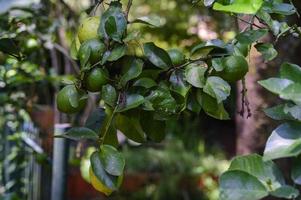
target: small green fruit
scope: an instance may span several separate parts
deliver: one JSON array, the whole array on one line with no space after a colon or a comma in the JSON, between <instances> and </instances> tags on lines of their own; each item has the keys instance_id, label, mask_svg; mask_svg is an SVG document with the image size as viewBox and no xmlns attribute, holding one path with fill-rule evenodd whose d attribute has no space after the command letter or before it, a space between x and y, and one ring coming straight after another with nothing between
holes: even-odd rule
<instances>
[{"instance_id":1,"label":"small green fruit","mask_svg":"<svg viewBox=\"0 0 301 200\"><path fill-rule=\"evenodd\" d=\"M67 85L69 86L65 86L62 90L60 90L57 96L57 106L58 110L65 113L72 114L78 112L84 108L86 104L87 98L84 97L85 93L84 92L79 90L73 85Z\"/></svg>"},{"instance_id":2,"label":"small green fruit","mask_svg":"<svg viewBox=\"0 0 301 200\"><path fill-rule=\"evenodd\" d=\"M80 47L79 52L79 56L83 55L87 53L87 49L91 49L91 53L89 59L90 64L94 64L100 61L104 52L105 52L106 48L103 42L102 42L97 39L92 39L85 41Z\"/></svg>"},{"instance_id":3,"label":"small green fruit","mask_svg":"<svg viewBox=\"0 0 301 200\"><path fill-rule=\"evenodd\" d=\"M95 16L93 17L89 17L83 20L79 27L78 32L78 37L81 43L82 42L83 42L90 39L98 38L98 28L100 24L100 17Z\"/></svg>"},{"instance_id":4,"label":"small green fruit","mask_svg":"<svg viewBox=\"0 0 301 200\"><path fill-rule=\"evenodd\" d=\"M107 70L98 68L96 68L94 69L86 75L84 83L87 90L91 92L96 92L101 90L102 86L106 84L108 81L108 75L109 77Z\"/></svg>"}]
</instances>

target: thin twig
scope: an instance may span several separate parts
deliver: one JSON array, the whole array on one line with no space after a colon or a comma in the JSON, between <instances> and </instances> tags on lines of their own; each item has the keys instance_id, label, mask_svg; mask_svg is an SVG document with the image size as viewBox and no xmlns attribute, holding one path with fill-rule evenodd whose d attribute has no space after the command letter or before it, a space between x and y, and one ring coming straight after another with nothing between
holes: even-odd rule
<instances>
[{"instance_id":1,"label":"thin twig","mask_svg":"<svg viewBox=\"0 0 301 200\"><path fill-rule=\"evenodd\" d=\"M128 2L125 14L127 21L128 21L129 14L133 1L134 0L128 0Z\"/></svg>"},{"instance_id":2,"label":"thin twig","mask_svg":"<svg viewBox=\"0 0 301 200\"><path fill-rule=\"evenodd\" d=\"M245 20L236 16L237 19L245 23L251 25L249 26L254 26L261 29L262 28L264 28L256 24Z\"/></svg>"}]
</instances>

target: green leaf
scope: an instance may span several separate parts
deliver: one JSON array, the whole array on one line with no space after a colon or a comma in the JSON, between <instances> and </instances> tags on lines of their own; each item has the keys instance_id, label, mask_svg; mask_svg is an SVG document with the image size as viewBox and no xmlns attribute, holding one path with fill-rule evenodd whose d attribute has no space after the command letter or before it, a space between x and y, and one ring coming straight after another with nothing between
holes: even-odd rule
<instances>
[{"instance_id":1,"label":"green leaf","mask_svg":"<svg viewBox=\"0 0 301 200\"><path fill-rule=\"evenodd\" d=\"M281 91L280 96L281 98L286 100L290 100L299 105L301 105L301 84L299 83L295 83L291 84L287 87Z\"/></svg>"},{"instance_id":2,"label":"green leaf","mask_svg":"<svg viewBox=\"0 0 301 200\"><path fill-rule=\"evenodd\" d=\"M147 89L151 88L156 86L157 84L153 79L149 78L141 78L134 82L133 86L146 88Z\"/></svg>"},{"instance_id":3,"label":"green leaf","mask_svg":"<svg viewBox=\"0 0 301 200\"><path fill-rule=\"evenodd\" d=\"M141 23L151 26L155 27L159 27L162 26L161 19L159 16L155 15L149 15L151 16L146 16L140 17L136 19L133 21L131 22L134 23Z\"/></svg>"},{"instance_id":4,"label":"green leaf","mask_svg":"<svg viewBox=\"0 0 301 200\"><path fill-rule=\"evenodd\" d=\"M118 114L115 121L116 127L119 130L128 138L136 142L141 143L145 142L146 141L146 137L145 133L142 128L140 122L138 117L137 119L137 116L126 115Z\"/></svg>"},{"instance_id":5,"label":"green leaf","mask_svg":"<svg viewBox=\"0 0 301 200\"><path fill-rule=\"evenodd\" d=\"M123 70L124 72L121 78L120 79L120 83L123 87L124 86L128 83L127 82L133 79L138 77L141 73L143 68L143 64L144 64L142 60L140 59L133 59L128 62L127 62L126 66L122 66L124 67Z\"/></svg>"},{"instance_id":6,"label":"green leaf","mask_svg":"<svg viewBox=\"0 0 301 200\"><path fill-rule=\"evenodd\" d=\"M101 96L105 103L111 106L112 107L114 107L116 103L117 99L117 93L114 87L108 84L106 86L105 84L102 88Z\"/></svg>"},{"instance_id":7,"label":"green leaf","mask_svg":"<svg viewBox=\"0 0 301 200\"><path fill-rule=\"evenodd\" d=\"M290 120L297 120L301 122L301 106L299 105L286 104L283 111L289 116L292 117L288 119Z\"/></svg>"},{"instance_id":8,"label":"green leaf","mask_svg":"<svg viewBox=\"0 0 301 200\"><path fill-rule=\"evenodd\" d=\"M281 125L274 130L268 140L264 151L264 160L270 160L280 158L298 156L301 152L301 124L296 122L292 122L290 123L286 123Z\"/></svg>"},{"instance_id":9,"label":"green leaf","mask_svg":"<svg viewBox=\"0 0 301 200\"><path fill-rule=\"evenodd\" d=\"M276 1L272 2L268 2L264 4L263 10L269 13L271 13L283 15L291 15L296 13L296 7L295 9L294 5L287 3L274 2Z\"/></svg>"},{"instance_id":10,"label":"green leaf","mask_svg":"<svg viewBox=\"0 0 301 200\"><path fill-rule=\"evenodd\" d=\"M187 109L193 112L198 113L200 112L202 108L198 101L197 100L197 92L193 91L189 94L187 101Z\"/></svg>"},{"instance_id":11,"label":"green leaf","mask_svg":"<svg viewBox=\"0 0 301 200\"><path fill-rule=\"evenodd\" d=\"M125 165L125 159L121 153L116 149L112 146L108 145L102 145L100 148L100 159L106 172L112 175L117 176L121 176L123 173Z\"/></svg>"},{"instance_id":12,"label":"green leaf","mask_svg":"<svg viewBox=\"0 0 301 200\"><path fill-rule=\"evenodd\" d=\"M142 128L146 134L151 140L156 142L160 142L165 138L166 130L166 125L165 121L154 120L154 116L149 112L143 112L143 113L140 118L141 118L140 120Z\"/></svg>"},{"instance_id":13,"label":"green leaf","mask_svg":"<svg viewBox=\"0 0 301 200\"><path fill-rule=\"evenodd\" d=\"M263 0L234 0L229 4L225 5L218 2L214 3L213 9L219 11L235 13L248 14L255 14L261 7L263 3Z\"/></svg>"},{"instance_id":14,"label":"green leaf","mask_svg":"<svg viewBox=\"0 0 301 200\"><path fill-rule=\"evenodd\" d=\"M286 185L284 186L283 186L272 192L271 191L271 195L279 198L292 199L294 199L299 196L299 191L295 188L291 186L287 185Z\"/></svg>"},{"instance_id":15,"label":"green leaf","mask_svg":"<svg viewBox=\"0 0 301 200\"><path fill-rule=\"evenodd\" d=\"M301 85L301 78L300 80L301 74L301 67L297 65L289 63L284 63L281 65L280 74L281 78L286 79L288 79L296 83L300 83Z\"/></svg>"},{"instance_id":16,"label":"green leaf","mask_svg":"<svg viewBox=\"0 0 301 200\"><path fill-rule=\"evenodd\" d=\"M98 139L98 135L92 130L88 128L84 127L74 127L67 131L65 134L61 135L57 135L54 137L66 138L78 141L79 140L96 140Z\"/></svg>"},{"instance_id":17,"label":"green leaf","mask_svg":"<svg viewBox=\"0 0 301 200\"><path fill-rule=\"evenodd\" d=\"M255 45L255 47L257 50L257 51L261 53L263 57L266 61L270 61L277 57L278 53L274 48L275 47L271 44L267 43L259 43Z\"/></svg>"},{"instance_id":18,"label":"green leaf","mask_svg":"<svg viewBox=\"0 0 301 200\"><path fill-rule=\"evenodd\" d=\"M222 120L226 120L230 119L229 116L229 115L225 109L223 103L217 103L216 99L215 99L209 95L200 91L198 91L197 96L197 100L202 107L206 114L216 119Z\"/></svg>"},{"instance_id":19,"label":"green leaf","mask_svg":"<svg viewBox=\"0 0 301 200\"><path fill-rule=\"evenodd\" d=\"M89 116L85 123L85 127L86 127L96 132L98 132L102 125L105 118L105 110L102 108L96 108Z\"/></svg>"},{"instance_id":20,"label":"green leaf","mask_svg":"<svg viewBox=\"0 0 301 200\"><path fill-rule=\"evenodd\" d=\"M117 190L118 186L118 178L117 176L113 176L109 174L105 171L104 166L102 162L100 157L100 153L97 151L95 151L91 156L90 158L91 166L93 172L97 178L99 180L107 187L114 191Z\"/></svg>"},{"instance_id":21,"label":"green leaf","mask_svg":"<svg viewBox=\"0 0 301 200\"><path fill-rule=\"evenodd\" d=\"M268 193L264 185L255 177L243 171L235 170L233 171L228 171L222 174L219 181L220 185L220 200L258 200L263 198L267 196L269 194Z\"/></svg>"},{"instance_id":22,"label":"green leaf","mask_svg":"<svg viewBox=\"0 0 301 200\"><path fill-rule=\"evenodd\" d=\"M106 39L111 39L115 41L120 42L125 33L127 26L127 21L123 12L122 11L122 6L120 2L114 1L115 2L111 2L110 6L103 14L101 18L101 20L98 32L100 36L101 35Z\"/></svg>"},{"instance_id":23,"label":"green leaf","mask_svg":"<svg viewBox=\"0 0 301 200\"><path fill-rule=\"evenodd\" d=\"M212 67L216 70L214 71L220 72L224 70L225 66L223 60L225 59L221 58L214 58L210 61L212 62Z\"/></svg>"},{"instance_id":24,"label":"green leaf","mask_svg":"<svg viewBox=\"0 0 301 200\"><path fill-rule=\"evenodd\" d=\"M214 98L216 98L218 103L220 103L225 100L227 99L227 98L230 94L231 88L229 84L225 81L219 77L212 76L208 78L204 87L203 91L208 94Z\"/></svg>"},{"instance_id":25,"label":"green leaf","mask_svg":"<svg viewBox=\"0 0 301 200\"><path fill-rule=\"evenodd\" d=\"M175 70L171 75L169 80L171 84L170 89L171 90L179 94L184 97L186 97L187 94L190 88L190 87L184 79L184 74L182 70Z\"/></svg>"},{"instance_id":26,"label":"green leaf","mask_svg":"<svg viewBox=\"0 0 301 200\"><path fill-rule=\"evenodd\" d=\"M268 78L270 79L259 81L258 83L266 89L273 93L278 94L278 95L282 93L282 91L293 83L292 81L287 79L273 78Z\"/></svg>"},{"instance_id":27,"label":"green leaf","mask_svg":"<svg viewBox=\"0 0 301 200\"><path fill-rule=\"evenodd\" d=\"M262 157L256 154L250 154L252 155L243 156L239 156L235 158L232 161L230 166L228 170L238 170L246 172L251 175L255 177L265 186L267 190L272 191L274 191L279 188L285 184L285 180L279 169L275 163L271 161L263 161Z\"/></svg>"},{"instance_id":28,"label":"green leaf","mask_svg":"<svg viewBox=\"0 0 301 200\"><path fill-rule=\"evenodd\" d=\"M114 114L112 108L108 107L106 107L105 112L105 118L99 131L100 133L101 138L103 139L103 143L106 144L116 147L118 146L117 130L114 126L112 122L112 121L114 118Z\"/></svg>"},{"instance_id":29,"label":"green leaf","mask_svg":"<svg viewBox=\"0 0 301 200\"><path fill-rule=\"evenodd\" d=\"M198 54L202 54L206 55L210 53L212 50L217 49L223 49L227 46L225 44L222 40L216 39L208 41L207 42L196 45L191 51L191 55Z\"/></svg>"},{"instance_id":30,"label":"green leaf","mask_svg":"<svg viewBox=\"0 0 301 200\"><path fill-rule=\"evenodd\" d=\"M292 168L291 177L294 182L295 183L299 185L301 185L301 158L300 156L296 158L295 157L293 164L292 163Z\"/></svg>"},{"instance_id":31,"label":"green leaf","mask_svg":"<svg viewBox=\"0 0 301 200\"><path fill-rule=\"evenodd\" d=\"M92 52L91 47L87 44L89 43L83 43L80 47L78 54L80 62L82 68L86 67L86 65L87 65Z\"/></svg>"},{"instance_id":32,"label":"green leaf","mask_svg":"<svg viewBox=\"0 0 301 200\"><path fill-rule=\"evenodd\" d=\"M137 107L144 103L144 97L140 95L136 94L126 94L125 97L125 101L122 103L118 105L117 112L123 112Z\"/></svg>"},{"instance_id":33,"label":"green leaf","mask_svg":"<svg viewBox=\"0 0 301 200\"><path fill-rule=\"evenodd\" d=\"M265 109L264 111L267 116L275 120L292 120L294 119L291 114L288 114L290 113L286 111L286 106L288 105L284 104L280 104L282 105L278 105L274 107Z\"/></svg>"},{"instance_id":34,"label":"green leaf","mask_svg":"<svg viewBox=\"0 0 301 200\"><path fill-rule=\"evenodd\" d=\"M127 48L127 46L123 44L124 45L121 45L115 48L111 51L109 57L108 55L107 61L115 61L119 59L125 55Z\"/></svg>"},{"instance_id":35,"label":"green leaf","mask_svg":"<svg viewBox=\"0 0 301 200\"><path fill-rule=\"evenodd\" d=\"M203 88L205 84L205 76L204 76L207 69L207 68L201 65L193 64L191 64L187 66L185 70L185 77L187 81L188 82L193 86L199 88Z\"/></svg>"},{"instance_id":36,"label":"green leaf","mask_svg":"<svg viewBox=\"0 0 301 200\"><path fill-rule=\"evenodd\" d=\"M171 65L172 67L172 62L167 52L164 50L154 45L156 44L152 43L145 43L144 46L143 45L145 55L151 63L158 67L162 69L168 69Z\"/></svg>"},{"instance_id":37,"label":"green leaf","mask_svg":"<svg viewBox=\"0 0 301 200\"><path fill-rule=\"evenodd\" d=\"M172 114L176 113L177 109L177 103L175 99L173 97L168 89L168 88L163 87L159 87L155 90L152 90L149 96L146 97L146 101L147 99L151 104L154 109L158 112L162 112L170 114Z\"/></svg>"},{"instance_id":38,"label":"green leaf","mask_svg":"<svg viewBox=\"0 0 301 200\"><path fill-rule=\"evenodd\" d=\"M239 33L236 37L237 40L242 44L251 44L257 41L268 33L268 29L258 29L256 30L250 30L243 32Z\"/></svg>"}]
</instances>

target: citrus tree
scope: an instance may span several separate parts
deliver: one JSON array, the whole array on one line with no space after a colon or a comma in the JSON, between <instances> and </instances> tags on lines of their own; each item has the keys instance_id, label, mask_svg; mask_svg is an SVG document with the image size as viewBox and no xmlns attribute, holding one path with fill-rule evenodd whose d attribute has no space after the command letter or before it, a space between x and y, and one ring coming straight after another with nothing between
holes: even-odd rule
<instances>
[{"instance_id":1,"label":"citrus tree","mask_svg":"<svg viewBox=\"0 0 301 200\"><path fill-rule=\"evenodd\" d=\"M68 81L57 95L57 108L62 112L69 114L78 113L84 108L88 97L88 92L99 93L101 98L97 108L89 116L83 127L73 127L63 135L57 136L78 140L93 140L97 145L97 150L90 154L90 181L94 188L107 195L117 190L122 181L125 162L123 155L116 149L118 145L117 130L121 131L126 137L136 142L141 143L151 140L157 142L164 140L166 120L175 119L184 111L199 113L202 109L207 115L220 120L229 120L229 113L225 110L223 102L230 96L231 88L230 84L241 80L244 84L244 77L248 71L248 57L250 50L253 46L260 52L266 61L272 60L278 55L272 44L261 42L262 38L269 34L273 34L276 42L281 36L289 34L300 36L300 28L296 25L289 25L279 16L292 15L298 13L292 2L286 4L281 1L263 0L235 0L231 1L219 0L206 0L202 3L214 10L229 13L240 19L242 13L250 16L251 21L244 21L248 26L233 39L227 43L221 40L213 40L204 42L192 47L189 56L177 49L164 50L152 42L141 43L140 39L139 30L135 30L133 24L139 23L154 27L160 26L160 19L149 16L142 16L136 19L129 19L132 0L128 1L126 5L122 5L121 1L99 1L95 4L95 9L102 4L105 10L99 17L92 14L79 24L77 33L72 45L71 53L73 58L79 60L81 67L75 81ZM223 174L220 179L221 199L260 199L270 194L277 197L296 198L300 193L293 187L286 184L281 173L271 160L277 158L295 156L300 153L299 137L300 133L300 79L301 69L297 66L286 62L281 69L281 77L269 79L259 83L289 102L266 111L269 116L276 119L294 121L282 125L274 131L267 144L264 156L254 155L238 157L233 160L228 171ZM297 166L292 177L298 185L300 170ZM245 106L249 106L245 101L247 89L243 88Z\"/></svg>"}]
</instances>

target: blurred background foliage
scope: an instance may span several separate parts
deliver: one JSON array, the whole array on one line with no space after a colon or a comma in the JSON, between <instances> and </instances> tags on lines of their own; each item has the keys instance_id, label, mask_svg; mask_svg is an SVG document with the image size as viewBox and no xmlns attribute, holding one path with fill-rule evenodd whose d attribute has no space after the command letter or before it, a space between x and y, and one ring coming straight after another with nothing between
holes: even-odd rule
<instances>
[{"instance_id":1,"label":"blurred background foliage","mask_svg":"<svg viewBox=\"0 0 301 200\"><path fill-rule=\"evenodd\" d=\"M70 58L69 50L80 21L90 13L95 2L90 0L0 0L0 100L1 104L0 111L0 153L0 199L41 199L45 200L49 199L49 182L51 162L53 127L57 113L53 110L54 106L54 95L61 82L72 79L78 64ZM217 178L227 167L227 162L224 154L229 155L233 153L231 144L225 147L222 143L223 138L217 140L215 136L233 122L218 122L203 115L198 116L188 112L182 115L177 121L169 121L167 138L163 143L138 146L130 141L124 141L121 147L126 157L127 162L125 183L123 189L110 199L148 199L152 200L175 199L218 199ZM149 15L159 16L162 25L159 29L135 24L132 28L139 28L141 37L139 42L153 41L159 46L166 49L177 47L187 52L197 43L211 39L220 38L226 41L234 37L236 29L236 21L231 17L218 13L213 13L202 6L202 2L194 3L188 0L136 0L133 5L129 19ZM80 160L84 154L87 144L71 145L70 169L79 174ZM81 191L82 196L72 196L70 187L69 199L105 199L100 194L94 193L89 194L92 188ZM65 118L75 124L79 124L88 116L85 111L79 115ZM89 110L93 109L98 98L91 94ZM234 100L229 102L229 108L233 108L235 104ZM101 5L95 14L99 14L103 11ZM222 137L235 137L231 132L230 136L226 134ZM71 177L67 181L75 182ZM82 178L80 184L85 184Z\"/></svg>"}]
</instances>

